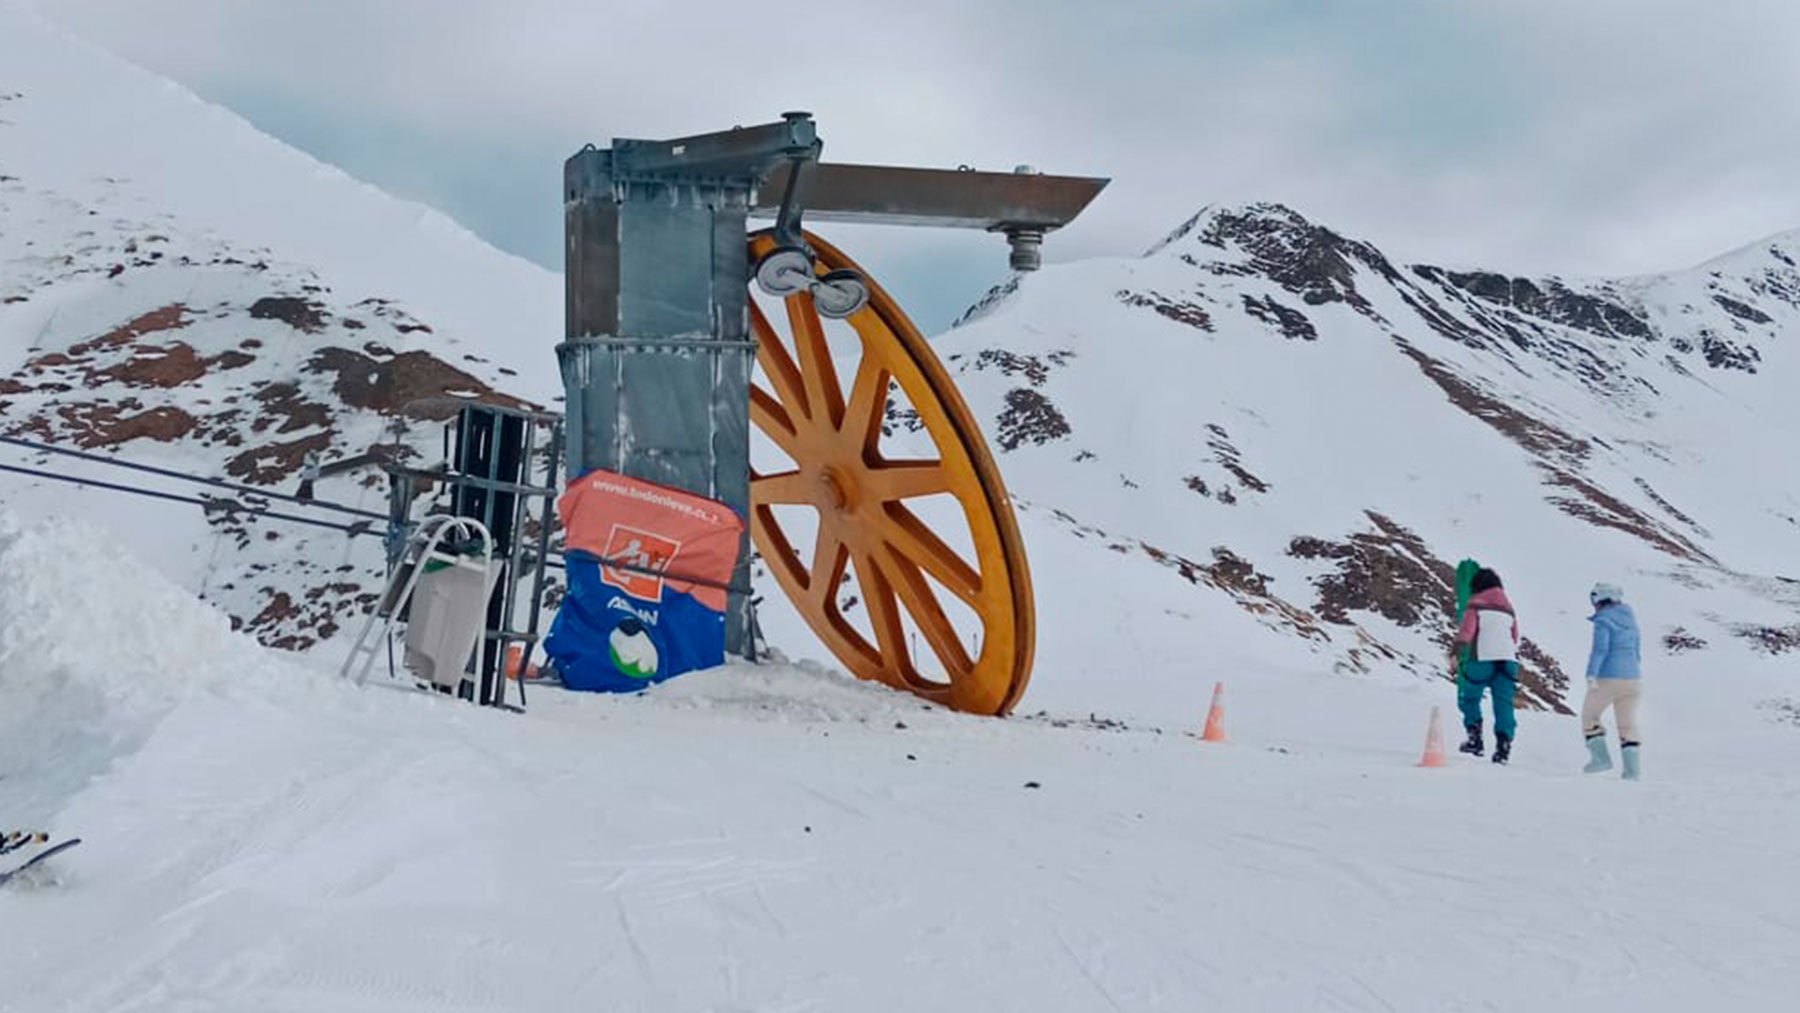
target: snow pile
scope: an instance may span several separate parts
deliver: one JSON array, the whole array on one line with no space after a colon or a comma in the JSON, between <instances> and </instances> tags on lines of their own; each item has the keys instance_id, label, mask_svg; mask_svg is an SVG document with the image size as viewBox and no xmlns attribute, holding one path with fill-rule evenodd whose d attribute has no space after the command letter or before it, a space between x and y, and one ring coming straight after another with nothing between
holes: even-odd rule
<instances>
[{"instance_id":1,"label":"snow pile","mask_svg":"<svg viewBox=\"0 0 1800 1013\"><path fill-rule=\"evenodd\" d=\"M428 397L476 395L548 405L560 389L552 347L561 330L558 276L493 249L427 208L394 199L262 134L229 112L64 34L11 2L0 2L0 433L292 494L308 454L327 462L366 455L434 464L442 447L435 412L413 408ZM144 546L150 563L185 587L203 594L263 642L300 650L337 635L383 576L379 540L254 515L98 492L72 496L69 485L0 475L0 499L26 517L81 515ZM191 496L197 487L61 458L37 458L7 445L0 461ZM369 467L319 481L319 498L385 513L378 469ZM345 517L299 507L297 512L340 524Z\"/></svg>"},{"instance_id":2,"label":"snow pile","mask_svg":"<svg viewBox=\"0 0 1800 1013\"><path fill-rule=\"evenodd\" d=\"M121 754L137 748L161 718L197 692L267 692L268 677L299 672L231 629L229 620L136 559L107 532L79 521L55 520L28 527L0 509L0 697L0 809L11 822L44 820L55 802Z\"/></svg>"},{"instance_id":3,"label":"snow pile","mask_svg":"<svg viewBox=\"0 0 1800 1013\"><path fill-rule=\"evenodd\" d=\"M788 663L778 656L768 664L750 665L738 664L661 684L644 697L651 705L679 710L729 711L742 716L778 723L813 724L904 720L923 713L952 720L956 717L908 694L858 680L814 662Z\"/></svg>"}]
</instances>

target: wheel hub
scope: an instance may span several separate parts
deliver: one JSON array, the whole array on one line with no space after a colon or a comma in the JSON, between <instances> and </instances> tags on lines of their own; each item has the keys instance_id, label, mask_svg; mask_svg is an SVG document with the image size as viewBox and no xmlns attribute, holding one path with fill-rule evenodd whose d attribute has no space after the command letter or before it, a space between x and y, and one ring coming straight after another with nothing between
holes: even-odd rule
<instances>
[{"instance_id":1,"label":"wheel hub","mask_svg":"<svg viewBox=\"0 0 1800 1013\"><path fill-rule=\"evenodd\" d=\"M820 471L818 482L820 494L818 504L821 509L827 509L840 514L854 513L858 503L857 486L847 473L835 466L828 466Z\"/></svg>"}]
</instances>

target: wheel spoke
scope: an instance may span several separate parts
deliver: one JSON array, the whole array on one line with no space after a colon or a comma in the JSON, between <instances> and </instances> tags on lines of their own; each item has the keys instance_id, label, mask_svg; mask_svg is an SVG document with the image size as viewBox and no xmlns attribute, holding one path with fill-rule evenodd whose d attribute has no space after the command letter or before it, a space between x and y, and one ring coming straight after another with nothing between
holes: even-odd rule
<instances>
[{"instance_id":1,"label":"wheel spoke","mask_svg":"<svg viewBox=\"0 0 1800 1013\"><path fill-rule=\"evenodd\" d=\"M900 590L899 596L919 629L953 681L969 673L974 664L955 627L943 609L936 595L917 567L909 561L890 555L889 564L883 569L884 575L891 575L896 587Z\"/></svg>"},{"instance_id":2,"label":"wheel spoke","mask_svg":"<svg viewBox=\"0 0 1800 1013\"><path fill-rule=\"evenodd\" d=\"M812 487L798 470L763 476L752 476L752 500L763 505L806 505L812 503Z\"/></svg>"},{"instance_id":3,"label":"wheel spoke","mask_svg":"<svg viewBox=\"0 0 1800 1013\"><path fill-rule=\"evenodd\" d=\"M814 551L811 561L811 572L808 590L817 606L828 612L837 612L836 593L845 569L845 548L835 522L821 512Z\"/></svg>"},{"instance_id":4,"label":"wheel spoke","mask_svg":"<svg viewBox=\"0 0 1800 1013\"><path fill-rule=\"evenodd\" d=\"M888 461L869 468L862 476L862 484L869 494L884 502L895 502L903 499L935 495L951 491L950 476L942 462L926 460L914 461Z\"/></svg>"},{"instance_id":5,"label":"wheel spoke","mask_svg":"<svg viewBox=\"0 0 1800 1013\"><path fill-rule=\"evenodd\" d=\"M811 413L800 371L781 339L755 301L751 299L749 306L752 332L756 341L756 358L774 389L776 397L792 412L810 418Z\"/></svg>"},{"instance_id":6,"label":"wheel spoke","mask_svg":"<svg viewBox=\"0 0 1800 1013\"><path fill-rule=\"evenodd\" d=\"M752 421L785 453L798 464L801 458L797 431L790 415L775 398L760 387L752 386L750 393L750 413Z\"/></svg>"},{"instance_id":7,"label":"wheel spoke","mask_svg":"<svg viewBox=\"0 0 1800 1013\"><path fill-rule=\"evenodd\" d=\"M859 551L855 556L855 568L858 582L877 641L881 655L886 661L886 669L911 676L913 669L906 646L903 625L890 579L880 566L875 555Z\"/></svg>"},{"instance_id":8,"label":"wheel spoke","mask_svg":"<svg viewBox=\"0 0 1800 1013\"><path fill-rule=\"evenodd\" d=\"M788 296L786 302L809 407L808 417L816 424L828 425L835 429L841 426L844 408L843 397L822 322L809 295Z\"/></svg>"},{"instance_id":9,"label":"wheel spoke","mask_svg":"<svg viewBox=\"0 0 1800 1013\"><path fill-rule=\"evenodd\" d=\"M912 563L966 603L980 612L982 582L981 575L932 532L913 514L903 506L891 504L886 508L890 523L883 527L882 534L895 556Z\"/></svg>"},{"instance_id":10,"label":"wheel spoke","mask_svg":"<svg viewBox=\"0 0 1800 1013\"><path fill-rule=\"evenodd\" d=\"M879 444L887 401L884 395L890 382L890 374L882 367L876 355L865 345L847 402L841 431L866 458L871 457Z\"/></svg>"},{"instance_id":11,"label":"wheel spoke","mask_svg":"<svg viewBox=\"0 0 1800 1013\"><path fill-rule=\"evenodd\" d=\"M794 588L808 587L809 573L804 564L798 557L771 509L760 506L755 509L755 515L763 540L770 544L758 546L770 566L784 576Z\"/></svg>"}]
</instances>

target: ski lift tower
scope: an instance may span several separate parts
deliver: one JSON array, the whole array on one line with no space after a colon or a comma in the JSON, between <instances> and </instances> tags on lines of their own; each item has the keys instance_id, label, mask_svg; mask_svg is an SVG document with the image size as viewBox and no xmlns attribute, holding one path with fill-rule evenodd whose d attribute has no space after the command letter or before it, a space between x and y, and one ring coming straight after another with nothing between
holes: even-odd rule
<instances>
[{"instance_id":1,"label":"ski lift tower","mask_svg":"<svg viewBox=\"0 0 1800 1013\"><path fill-rule=\"evenodd\" d=\"M855 263L802 228L802 220L986 229L1006 236L1014 271L1036 270L1045 234L1070 222L1106 186L1106 179L1040 175L1024 165L1012 173L820 163L821 142L812 116L796 111L773 123L671 140L614 139L610 148L586 147L565 162L566 339L557 349L565 385L569 476L601 468L723 501L744 516L762 559L823 641L851 671L962 710L1001 715L1015 704L1029 676L1034 637L1031 591L1022 542L996 464L951 379L911 322ZM939 457L889 462L875 448L887 392L896 385L911 400ZM953 493L965 508L976 559L955 554L906 507L909 497ZM727 652L748 651L749 552L744 553L728 599ZM823 335L830 320L846 321L860 337L864 354L854 373L840 378ZM814 544L795 548L781 530L773 506L816 506L821 519ZM751 473L750 428L753 422L793 459L794 468L764 475ZM873 640L846 623L835 590L852 570L864 595ZM974 646L957 635L935 595L938 587L960 599L981 620ZM752 302L750 284L786 304L785 332ZM923 635L936 663L926 666L907 642ZM752 218L773 218L767 229L751 232Z\"/></svg>"}]
</instances>

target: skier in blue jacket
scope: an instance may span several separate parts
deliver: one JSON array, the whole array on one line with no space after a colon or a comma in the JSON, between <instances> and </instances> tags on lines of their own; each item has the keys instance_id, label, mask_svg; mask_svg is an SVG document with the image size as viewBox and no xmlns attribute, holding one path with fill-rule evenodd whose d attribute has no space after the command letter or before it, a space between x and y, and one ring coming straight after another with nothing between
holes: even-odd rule
<instances>
[{"instance_id":1,"label":"skier in blue jacket","mask_svg":"<svg viewBox=\"0 0 1800 1013\"><path fill-rule=\"evenodd\" d=\"M1589 595L1594 611L1592 617L1592 645L1586 671L1587 690L1582 709L1582 724L1591 758L1583 770L1591 774L1612 769L1612 761L1607 749L1605 728L1600 719L1609 706L1614 710L1621 742L1622 777L1637 780L1640 770L1637 711L1641 695L1640 638L1635 615L1618 586L1603 582L1595 585Z\"/></svg>"}]
</instances>

